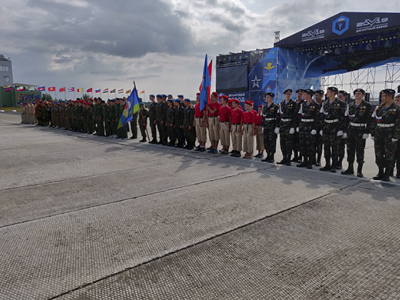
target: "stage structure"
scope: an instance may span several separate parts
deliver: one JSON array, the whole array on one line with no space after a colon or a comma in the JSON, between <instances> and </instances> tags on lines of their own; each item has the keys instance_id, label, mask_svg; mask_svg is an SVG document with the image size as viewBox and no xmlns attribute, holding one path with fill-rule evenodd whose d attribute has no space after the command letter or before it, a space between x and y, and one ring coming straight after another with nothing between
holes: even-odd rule
<instances>
[{"instance_id":1,"label":"stage structure","mask_svg":"<svg viewBox=\"0 0 400 300\"><path fill-rule=\"evenodd\" d=\"M375 87L380 84L384 87L397 88L400 76L400 13L374 13L342 12L284 39L277 41L272 49L266 49L221 55L217 56L216 73L216 88L218 93L223 93L232 98L237 98L242 101L249 99L253 100L256 105L263 103L265 92L270 91L276 94L275 102L283 101L283 92L287 87L295 90L299 88L309 88L318 89L333 85L351 91L360 86L372 95L376 94ZM386 68L385 81L376 81L378 69ZM345 72L349 76L349 80L344 79Z\"/></svg>"}]
</instances>

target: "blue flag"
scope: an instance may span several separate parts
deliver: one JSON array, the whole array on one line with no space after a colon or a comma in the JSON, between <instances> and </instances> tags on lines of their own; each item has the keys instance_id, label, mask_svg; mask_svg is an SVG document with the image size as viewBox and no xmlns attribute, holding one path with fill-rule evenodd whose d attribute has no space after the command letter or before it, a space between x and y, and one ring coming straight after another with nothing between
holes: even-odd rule
<instances>
[{"instance_id":1,"label":"blue flag","mask_svg":"<svg viewBox=\"0 0 400 300\"><path fill-rule=\"evenodd\" d=\"M202 111L208 103L208 87L211 85L209 72L208 69L207 56L206 54L204 67L203 74L203 78L202 89L201 89L199 98L200 100L200 111Z\"/></svg>"},{"instance_id":2,"label":"blue flag","mask_svg":"<svg viewBox=\"0 0 400 300\"><path fill-rule=\"evenodd\" d=\"M126 102L124 110L122 114L118 125L118 129L122 127L124 125L129 122L133 120L133 115L139 111L140 109L140 103L136 88L136 86L132 91Z\"/></svg>"}]
</instances>

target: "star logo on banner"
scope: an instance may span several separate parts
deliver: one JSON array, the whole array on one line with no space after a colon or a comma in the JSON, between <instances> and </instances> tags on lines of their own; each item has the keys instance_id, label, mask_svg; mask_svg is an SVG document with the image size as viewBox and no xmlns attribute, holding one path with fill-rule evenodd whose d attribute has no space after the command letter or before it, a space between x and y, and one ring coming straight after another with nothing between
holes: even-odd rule
<instances>
[{"instance_id":1,"label":"star logo on banner","mask_svg":"<svg viewBox=\"0 0 400 300\"><path fill-rule=\"evenodd\" d=\"M253 83L253 88L256 87L260 88L259 83L261 80L262 79L258 79L257 75L256 75L253 80L251 80Z\"/></svg>"}]
</instances>

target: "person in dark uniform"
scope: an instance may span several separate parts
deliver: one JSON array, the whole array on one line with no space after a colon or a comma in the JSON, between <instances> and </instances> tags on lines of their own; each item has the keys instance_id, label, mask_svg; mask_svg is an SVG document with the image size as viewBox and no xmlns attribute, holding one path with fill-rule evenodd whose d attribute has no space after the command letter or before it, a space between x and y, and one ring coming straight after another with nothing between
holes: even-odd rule
<instances>
[{"instance_id":1,"label":"person in dark uniform","mask_svg":"<svg viewBox=\"0 0 400 300\"><path fill-rule=\"evenodd\" d=\"M167 102L168 108L166 114L166 123L169 140L168 146L173 147L175 147L176 142L175 129L175 113L174 100L170 98L168 98Z\"/></svg>"},{"instance_id":2,"label":"person in dark uniform","mask_svg":"<svg viewBox=\"0 0 400 300\"><path fill-rule=\"evenodd\" d=\"M164 129L163 131L164 123L164 103L162 99L162 95L158 94L156 98L158 103L156 107L156 123L158 132L160 139L158 143L156 144L163 144L164 142Z\"/></svg>"},{"instance_id":3,"label":"person in dark uniform","mask_svg":"<svg viewBox=\"0 0 400 300\"><path fill-rule=\"evenodd\" d=\"M292 160L290 161L295 162L300 162L302 161L300 148L299 133L299 126L298 128L297 126L296 131L293 135L293 150L294 156ZM304 89L298 89L296 92L296 96L297 114L300 108L300 107L305 101L303 98Z\"/></svg>"},{"instance_id":4,"label":"person in dark uniform","mask_svg":"<svg viewBox=\"0 0 400 300\"><path fill-rule=\"evenodd\" d=\"M143 139L138 142L146 142L146 136L147 138L146 131L147 125L148 111L145 107L145 105L142 101L140 104L140 110L138 113L138 124L141 132L142 138Z\"/></svg>"},{"instance_id":5,"label":"person in dark uniform","mask_svg":"<svg viewBox=\"0 0 400 300\"><path fill-rule=\"evenodd\" d=\"M321 165L321 161L323 145L323 139L321 135L319 134L318 133L315 137L315 141L316 155L313 162L316 166L320 166ZM318 90L314 92L315 97L315 101L319 106L319 108L321 108L323 101L324 91L322 90Z\"/></svg>"},{"instance_id":6,"label":"person in dark uniform","mask_svg":"<svg viewBox=\"0 0 400 300\"><path fill-rule=\"evenodd\" d=\"M156 112L156 108L157 104L155 101L155 97L154 95L150 95L149 98L151 102L151 103L149 107L148 114L150 125L152 137L151 141L149 136L149 143L154 144L158 143L157 142L157 129Z\"/></svg>"},{"instance_id":7,"label":"person in dark uniform","mask_svg":"<svg viewBox=\"0 0 400 300\"><path fill-rule=\"evenodd\" d=\"M394 99L395 91L391 89L386 89L381 91L381 97L382 101L381 104L377 106L372 116L374 118L371 127L371 131L374 141L376 163L379 169L378 174L373 179L375 180L390 181L389 177L393 169L395 153L400 136L400 107L394 103Z\"/></svg>"},{"instance_id":8,"label":"person in dark uniform","mask_svg":"<svg viewBox=\"0 0 400 300\"><path fill-rule=\"evenodd\" d=\"M264 138L264 147L266 151L267 157L261 161L265 162L272 163L274 162L274 157L276 150L276 145L277 135L275 131L278 122L279 116L278 109L279 111L279 106L273 102L275 95L268 91L265 95L266 99L266 103L262 110L262 122ZM293 91L289 89L285 91L285 93Z\"/></svg>"},{"instance_id":9,"label":"person in dark uniform","mask_svg":"<svg viewBox=\"0 0 400 300\"><path fill-rule=\"evenodd\" d=\"M183 125L183 116L184 110L181 106L181 100L176 98L175 103L175 113L174 117L175 135L178 140L178 142L176 146L178 148L183 148L185 143Z\"/></svg>"},{"instance_id":10,"label":"person in dark uniform","mask_svg":"<svg viewBox=\"0 0 400 300\"><path fill-rule=\"evenodd\" d=\"M397 146L395 158L395 164L397 175L396 173L396 178L400 179L400 139L397 143ZM400 93L395 96L394 101L396 104L396 105L400 106Z\"/></svg>"},{"instance_id":11,"label":"person in dark uniform","mask_svg":"<svg viewBox=\"0 0 400 300\"><path fill-rule=\"evenodd\" d=\"M322 128L319 133L323 136L324 149L324 153L326 164L323 168L320 168L321 171L330 171L334 173L336 172L336 167L338 158L339 142L343 134L344 124L344 115L346 107L345 104L336 98L338 91L337 87L328 87L327 92L328 100L322 104L320 112L323 114L323 119Z\"/></svg>"},{"instance_id":12,"label":"person in dark uniform","mask_svg":"<svg viewBox=\"0 0 400 300\"><path fill-rule=\"evenodd\" d=\"M186 144L185 149L191 150L194 148L195 138L195 128L193 127L194 117L195 113L194 108L191 103L190 99L185 99L184 102L186 107L184 110L183 123L184 135L186 140Z\"/></svg>"},{"instance_id":13,"label":"person in dark uniform","mask_svg":"<svg viewBox=\"0 0 400 300\"><path fill-rule=\"evenodd\" d=\"M279 108L278 110L280 117L276 128L275 129L275 133L280 135L280 144L283 157L282 161L278 162L278 164L284 164L290 166L292 161L290 160L293 147L293 135L295 131L297 119L297 106L296 102L291 99L292 94L291 90L286 90L285 94L285 100L279 104Z\"/></svg>"},{"instance_id":14,"label":"person in dark uniform","mask_svg":"<svg viewBox=\"0 0 400 300\"><path fill-rule=\"evenodd\" d=\"M342 168L342 164L345 154L345 150L347 138L347 134L348 133L344 132L342 137L339 141L338 162L336 168L337 170L341 170ZM338 99L344 103L346 103L345 104L347 108L347 99L348 95L346 91L342 90L341 89L338 93ZM347 118L343 119L345 120L346 124L344 124L345 127L343 128L347 128L348 124L348 120Z\"/></svg>"},{"instance_id":15,"label":"person in dark uniform","mask_svg":"<svg viewBox=\"0 0 400 300\"><path fill-rule=\"evenodd\" d=\"M365 92L363 89L356 89L353 93L356 101L351 102L347 107L345 114L346 119L348 119L348 124L344 134L347 133L347 154L348 168L340 174L347 175L354 175L354 167L355 155L357 155L357 164L358 162L357 176L361 178L363 175L362 170L364 162L364 155L366 140L369 135L372 118L372 108L370 104L364 100Z\"/></svg>"},{"instance_id":16,"label":"person in dark uniform","mask_svg":"<svg viewBox=\"0 0 400 300\"><path fill-rule=\"evenodd\" d=\"M304 90L304 102L300 104L298 123L299 132L300 150L303 161L296 167L307 167L308 169L312 169L312 163L315 156L315 138L320 128L320 108L318 104L312 98L314 94L313 90L309 89Z\"/></svg>"}]
</instances>

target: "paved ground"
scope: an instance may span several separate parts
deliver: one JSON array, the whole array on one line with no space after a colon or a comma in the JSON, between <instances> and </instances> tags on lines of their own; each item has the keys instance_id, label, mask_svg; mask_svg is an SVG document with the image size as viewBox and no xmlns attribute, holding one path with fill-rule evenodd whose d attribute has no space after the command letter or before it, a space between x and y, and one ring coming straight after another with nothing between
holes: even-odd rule
<instances>
[{"instance_id":1,"label":"paved ground","mask_svg":"<svg viewBox=\"0 0 400 300\"><path fill-rule=\"evenodd\" d=\"M0 299L208 299L400 299L400 184L392 178L392 183L382 184L371 180L291 167L280 167L255 160L251 161L128 141L102 138L35 126L19 124L19 116L0 114ZM369 141L365 176L372 177L376 173L371 145Z\"/></svg>"}]
</instances>

